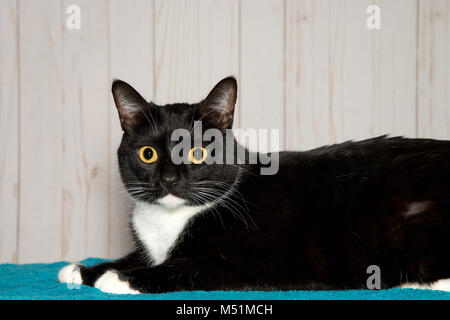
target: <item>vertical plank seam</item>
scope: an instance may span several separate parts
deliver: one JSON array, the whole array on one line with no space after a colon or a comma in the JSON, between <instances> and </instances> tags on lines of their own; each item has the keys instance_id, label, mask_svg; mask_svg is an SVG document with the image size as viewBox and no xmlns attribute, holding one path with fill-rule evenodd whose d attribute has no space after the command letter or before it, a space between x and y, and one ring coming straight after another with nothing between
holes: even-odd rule
<instances>
[{"instance_id":1,"label":"vertical plank seam","mask_svg":"<svg viewBox=\"0 0 450 320\"><path fill-rule=\"evenodd\" d=\"M60 89L60 102L62 106L61 117L62 117L61 132L60 130L61 138L61 146L62 166L61 164L62 170L60 178L60 191L61 201L60 208L59 241L60 239L59 248L59 259L63 259L64 249L63 251L64 243L64 235L65 231L64 227L65 215L64 217L65 201L64 195L65 179L65 173L64 175L65 167L64 154L65 132L65 105L66 103L64 87L64 66L61 64L64 62L65 52L65 43L64 38L65 34L64 13L65 15L64 4L64 0L60 0L59 3L60 8L59 9L60 15L59 19L58 27L61 28L60 33L60 63L61 63L58 67L58 72L59 80L63 83Z\"/></svg>"},{"instance_id":2,"label":"vertical plank seam","mask_svg":"<svg viewBox=\"0 0 450 320\"><path fill-rule=\"evenodd\" d=\"M415 137L418 138L419 136L419 91L420 87L419 78L419 73L420 45L420 0L417 0L416 3L416 73L415 78L416 76L415 83L416 81L415 92Z\"/></svg>"},{"instance_id":3,"label":"vertical plank seam","mask_svg":"<svg viewBox=\"0 0 450 320\"><path fill-rule=\"evenodd\" d=\"M104 94L108 94L106 98L108 119L107 132L109 151L107 163L107 191L106 189L107 195L108 221L108 225L106 237L107 245L106 254L108 258L111 258L111 228L112 212L111 201L111 170L112 147L111 130L111 105L110 101L111 98L109 90ZM105 3L106 18L107 48L107 80L108 86L110 86L111 78L111 49L110 14L109 8L110 6L110 1L108 0Z\"/></svg>"},{"instance_id":4,"label":"vertical plank seam","mask_svg":"<svg viewBox=\"0 0 450 320\"><path fill-rule=\"evenodd\" d=\"M60 239L59 247L61 254L58 258L63 259L64 226L65 219L64 214L65 203L64 194L65 181L64 177L65 165L65 160L64 153L62 153L62 175L61 182L62 194L60 208L60 218L61 220L59 233ZM61 89L62 113L62 133L61 137L62 141L63 146L65 142L64 113L65 105L65 101L64 84L63 84ZM65 30L63 25L61 25L62 28L61 33L61 54L62 56L61 61L64 62L65 53L64 46L64 34ZM59 13L60 17L64 17L64 0L59 1L60 6ZM61 80L65 81L64 80L64 68L62 65L60 72L62 73Z\"/></svg>"},{"instance_id":5,"label":"vertical plank seam","mask_svg":"<svg viewBox=\"0 0 450 320\"><path fill-rule=\"evenodd\" d=\"M371 138L380 132L375 131L379 130L378 125L379 110L376 109L380 107L377 103L377 99L376 95L379 94L377 86L377 78L381 76L379 70L377 62L377 39L378 39L376 34L377 30L370 30L371 33L372 47L370 51L371 55L372 73L372 98L371 96L372 102L372 124L369 130ZM380 8L381 13L381 2L375 1L376 5ZM381 122L379 127L382 128Z\"/></svg>"},{"instance_id":6,"label":"vertical plank seam","mask_svg":"<svg viewBox=\"0 0 450 320\"><path fill-rule=\"evenodd\" d=\"M333 45L332 40L333 42L332 22L330 22L332 17L332 12L333 10L330 2L328 2L328 11L327 13L328 23L327 33L328 39L327 43L328 47L327 65L328 77L328 99L329 119L330 127L329 132L331 132L332 143L336 143L337 141L336 137L338 133L337 133L335 124L334 107L333 101L334 93L334 86L333 88L334 81L335 69L334 71L335 64L333 60Z\"/></svg>"},{"instance_id":7,"label":"vertical plank seam","mask_svg":"<svg viewBox=\"0 0 450 320\"><path fill-rule=\"evenodd\" d=\"M17 104L18 108L17 121L17 166L18 164L17 173L17 193L16 222L16 253L15 262L18 263L20 255L20 232L21 210L21 65L20 42L20 0L16 0L16 19L17 23L16 32L16 39L17 81Z\"/></svg>"}]
</instances>

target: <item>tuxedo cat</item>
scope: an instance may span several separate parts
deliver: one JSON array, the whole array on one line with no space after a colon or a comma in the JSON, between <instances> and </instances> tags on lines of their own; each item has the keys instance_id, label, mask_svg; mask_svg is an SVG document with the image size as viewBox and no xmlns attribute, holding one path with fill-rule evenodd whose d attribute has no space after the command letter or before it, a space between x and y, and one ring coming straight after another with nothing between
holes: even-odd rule
<instances>
[{"instance_id":1,"label":"tuxedo cat","mask_svg":"<svg viewBox=\"0 0 450 320\"><path fill-rule=\"evenodd\" d=\"M304 152L279 152L279 171L272 175L261 175L262 163L207 163L207 141L180 156L192 161L175 164L171 158L175 144L171 137L176 129L185 129L192 134L195 124L201 122L203 131L214 128L225 134L232 126L237 90L236 80L230 77L219 82L204 100L197 104L180 103L161 106L148 102L126 82L118 81L113 82L112 91L124 134L118 152L121 178L134 202L130 224L136 248L124 258L89 267L74 264L64 267L59 273L59 281L93 286L109 293L150 293L187 290L276 290L299 289L365 289L370 265L380 269L380 288L413 287L450 290L450 141L380 137L358 142L347 142ZM252 154L239 144L231 147L224 145L224 155L244 150L246 160Z\"/></svg>"}]
</instances>

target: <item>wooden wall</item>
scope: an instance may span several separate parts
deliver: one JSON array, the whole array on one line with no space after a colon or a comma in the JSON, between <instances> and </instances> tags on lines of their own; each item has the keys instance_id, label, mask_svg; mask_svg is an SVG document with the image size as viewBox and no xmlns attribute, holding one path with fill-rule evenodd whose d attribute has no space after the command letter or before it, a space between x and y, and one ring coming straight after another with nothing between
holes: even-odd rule
<instances>
[{"instance_id":1,"label":"wooden wall","mask_svg":"<svg viewBox=\"0 0 450 320\"><path fill-rule=\"evenodd\" d=\"M196 102L221 78L231 74L237 76L240 86L235 125L242 128L280 128L281 149L298 150L353 139L361 139L387 133L417 137L450 138L450 0L247 0L0 0L0 261L25 263L37 261L76 260L89 256L117 257L126 252L130 245L127 223L129 203L119 180L115 152L122 135L110 92L111 79L120 78L134 85L147 99L162 103L179 101ZM81 30L66 29L66 9L71 3L81 7ZM381 7L381 30L366 29L367 8L371 3Z\"/></svg>"}]
</instances>

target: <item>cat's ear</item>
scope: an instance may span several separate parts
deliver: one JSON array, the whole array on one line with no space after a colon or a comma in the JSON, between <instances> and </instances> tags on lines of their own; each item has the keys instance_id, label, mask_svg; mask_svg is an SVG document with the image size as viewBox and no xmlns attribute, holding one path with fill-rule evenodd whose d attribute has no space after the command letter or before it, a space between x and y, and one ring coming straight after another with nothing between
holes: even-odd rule
<instances>
[{"instance_id":1,"label":"cat's ear","mask_svg":"<svg viewBox=\"0 0 450 320\"><path fill-rule=\"evenodd\" d=\"M145 113L148 107L148 104L145 100L132 86L125 82L120 80L114 80L112 87L112 92L115 104L118 111L122 129L126 132L133 132L133 128L137 125L145 121Z\"/></svg>"},{"instance_id":2,"label":"cat's ear","mask_svg":"<svg viewBox=\"0 0 450 320\"><path fill-rule=\"evenodd\" d=\"M200 119L206 122L208 126L219 129L223 132L232 127L235 105L237 97L237 81L232 77L227 77L219 82L211 91L207 97L202 103L200 109Z\"/></svg>"}]
</instances>

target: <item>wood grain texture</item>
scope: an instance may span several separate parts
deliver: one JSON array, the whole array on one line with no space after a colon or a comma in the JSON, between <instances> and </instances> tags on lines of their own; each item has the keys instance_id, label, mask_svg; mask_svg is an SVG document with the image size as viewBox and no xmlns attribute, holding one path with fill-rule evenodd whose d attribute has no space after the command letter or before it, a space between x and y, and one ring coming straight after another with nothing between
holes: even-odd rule
<instances>
[{"instance_id":1,"label":"wood grain texture","mask_svg":"<svg viewBox=\"0 0 450 320\"><path fill-rule=\"evenodd\" d=\"M366 29L366 22L367 17L366 10L373 1L361 0L345 0L341 1L330 1L330 59L328 85L330 100L329 108L330 115L329 124L333 133L331 142L340 142L351 139L357 140L371 137L376 134L374 122L374 99L373 80L374 76L373 63L374 56L373 43L373 31Z\"/></svg>"},{"instance_id":2,"label":"wood grain texture","mask_svg":"<svg viewBox=\"0 0 450 320\"><path fill-rule=\"evenodd\" d=\"M95 1L83 0L76 3L81 8L82 25L80 30L71 30L63 26L63 51L62 56L64 137L63 142L63 203L61 232L62 238L61 253L63 259L77 260L90 256L106 257L108 253L109 207L109 162L110 158L109 131L110 93L108 25L106 10L106 1ZM63 13L72 2L63 0Z\"/></svg>"},{"instance_id":3,"label":"wood grain texture","mask_svg":"<svg viewBox=\"0 0 450 320\"><path fill-rule=\"evenodd\" d=\"M239 49L238 0L192 0L186 1L162 0L155 0L155 36L154 40L155 56L154 100L158 103L189 102L193 103L205 98L209 91L219 80L230 75L239 76Z\"/></svg>"},{"instance_id":4,"label":"wood grain texture","mask_svg":"<svg viewBox=\"0 0 450 320\"><path fill-rule=\"evenodd\" d=\"M372 1L287 1L286 12L286 115L286 149L305 149L352 139L356 140L383 134L416 136L415 127L416 36L416 5L408 1L378 1L382 14L382 30L368 30L365 23L368 16L366 9Z\"/></svg>"},{"instance_id":5,"label":"wood grain texture","mask_svg":"<svg viewBox=\"0 0 450 320\"><path fill-rule=\"evenodd\" d=\"M241 2L240 16L241 20L240 36L241 48L240 104L241 108L240 114L241 120L240 127L244 129L254 128L259 129L279 129L280 138L279 148L274 148L262 143L257 146L259 151L276 151L283 148L284 124L285 115L283 94L284 90L284 2L267 0L247 0ZM249 145L252 150L257 149ZM239 140L243 143L246 141Z\"/></svg>"},{"instance_id":6,"label":"wood grain texture","mask_svg":"<svg viewBox=\"0 0 450 320\"><path fill-rule=\"evenodd\" d=\"M334 129L331 101L333 90L331 62L333 61L330 39L333 28L330 23L330 0L317 0L304 1L288 0L286 4L286 72L286 87L285 91L286 107L286 150L306 150L318 146L331 143L336 140Z\"/></svg>"},{"instance_id":7,"label":"wood grain texture","mask_svg":"<svg viewBox=\"0 0 450 320\"><path fill-rule=\"evenodd\" d=\"M10 262L14 263L18 262L17 222L18 218L19 166L19 124L18 119L19 115L18 78L19 64L18 41L18 19L17 4L15 0L0 1L0 30L2 30L2 35L0 49L0 169L0 262Z\"/></svg>"},{"instance_id":8,"label":"wood grain texture","mask_svg":"<svg viewBox=\"0 0 450 320\"><path fill-rule=\"evenodd\" d=\"M445 0L433 0L431 1L420 1L419 29L418 34L419 38L418 53L419 58L418 65L418 133L420 137L426 137L442 139L450 139L450 46L449 42L450 38L450 2Z\"/></svg>"},{"instance_id":9,"label":"wood grain texture","mask_svg":"<svg viewBox=\"0 0 450 320\"><path fill-rule=\"evenodd\" d=\"M417 41L417 2L409 0L398 0L394 1L380 0L373 3L379 5L382 13L381 22L381 30L372 31L374 35L374 66L373 82L374 90L373 119L374 135L384 134L401 135L412 137L416 137L416 99L417 57L416 53Z\"/></svg>"},{"instance_id":10,"label":"wood grain texture","mask_svg":"<svg viewBox=\"0 0 450 320\"><path fill-rule=\"evenodd\" d=\"M121 79L129 83L149 101L153 98L153 12L153 2L145 0L135 0L131 2L126 2L119 0L114 0L109 2L108 10L109 14L110 62L110 68L111 78ZM131 236L128 226L131 204L121 181L118 166L116 151L119 145L123 134L109 86L107 91L110 98L109 106L110 118L110 203L109 252L108 256L116 258L126 254L132 246Z\"/></svg>"},{"instance_id":11,"label":"wood grain texture","mask_svg":"<svg viewBox=\"0 0 450 320\"><path fill-rule=\"evenodd\" d=\"M19 36L20 54L20 90L21 110L20 151L21 155L20 164L20 215L19 262L52 261L62 259L62 226L61 212L63 201L63 119L62 86L62 39L61 2L50 0L41 1L21 0L19 8L20 20L20 32Z\"/></svg>"}]
</instances>

